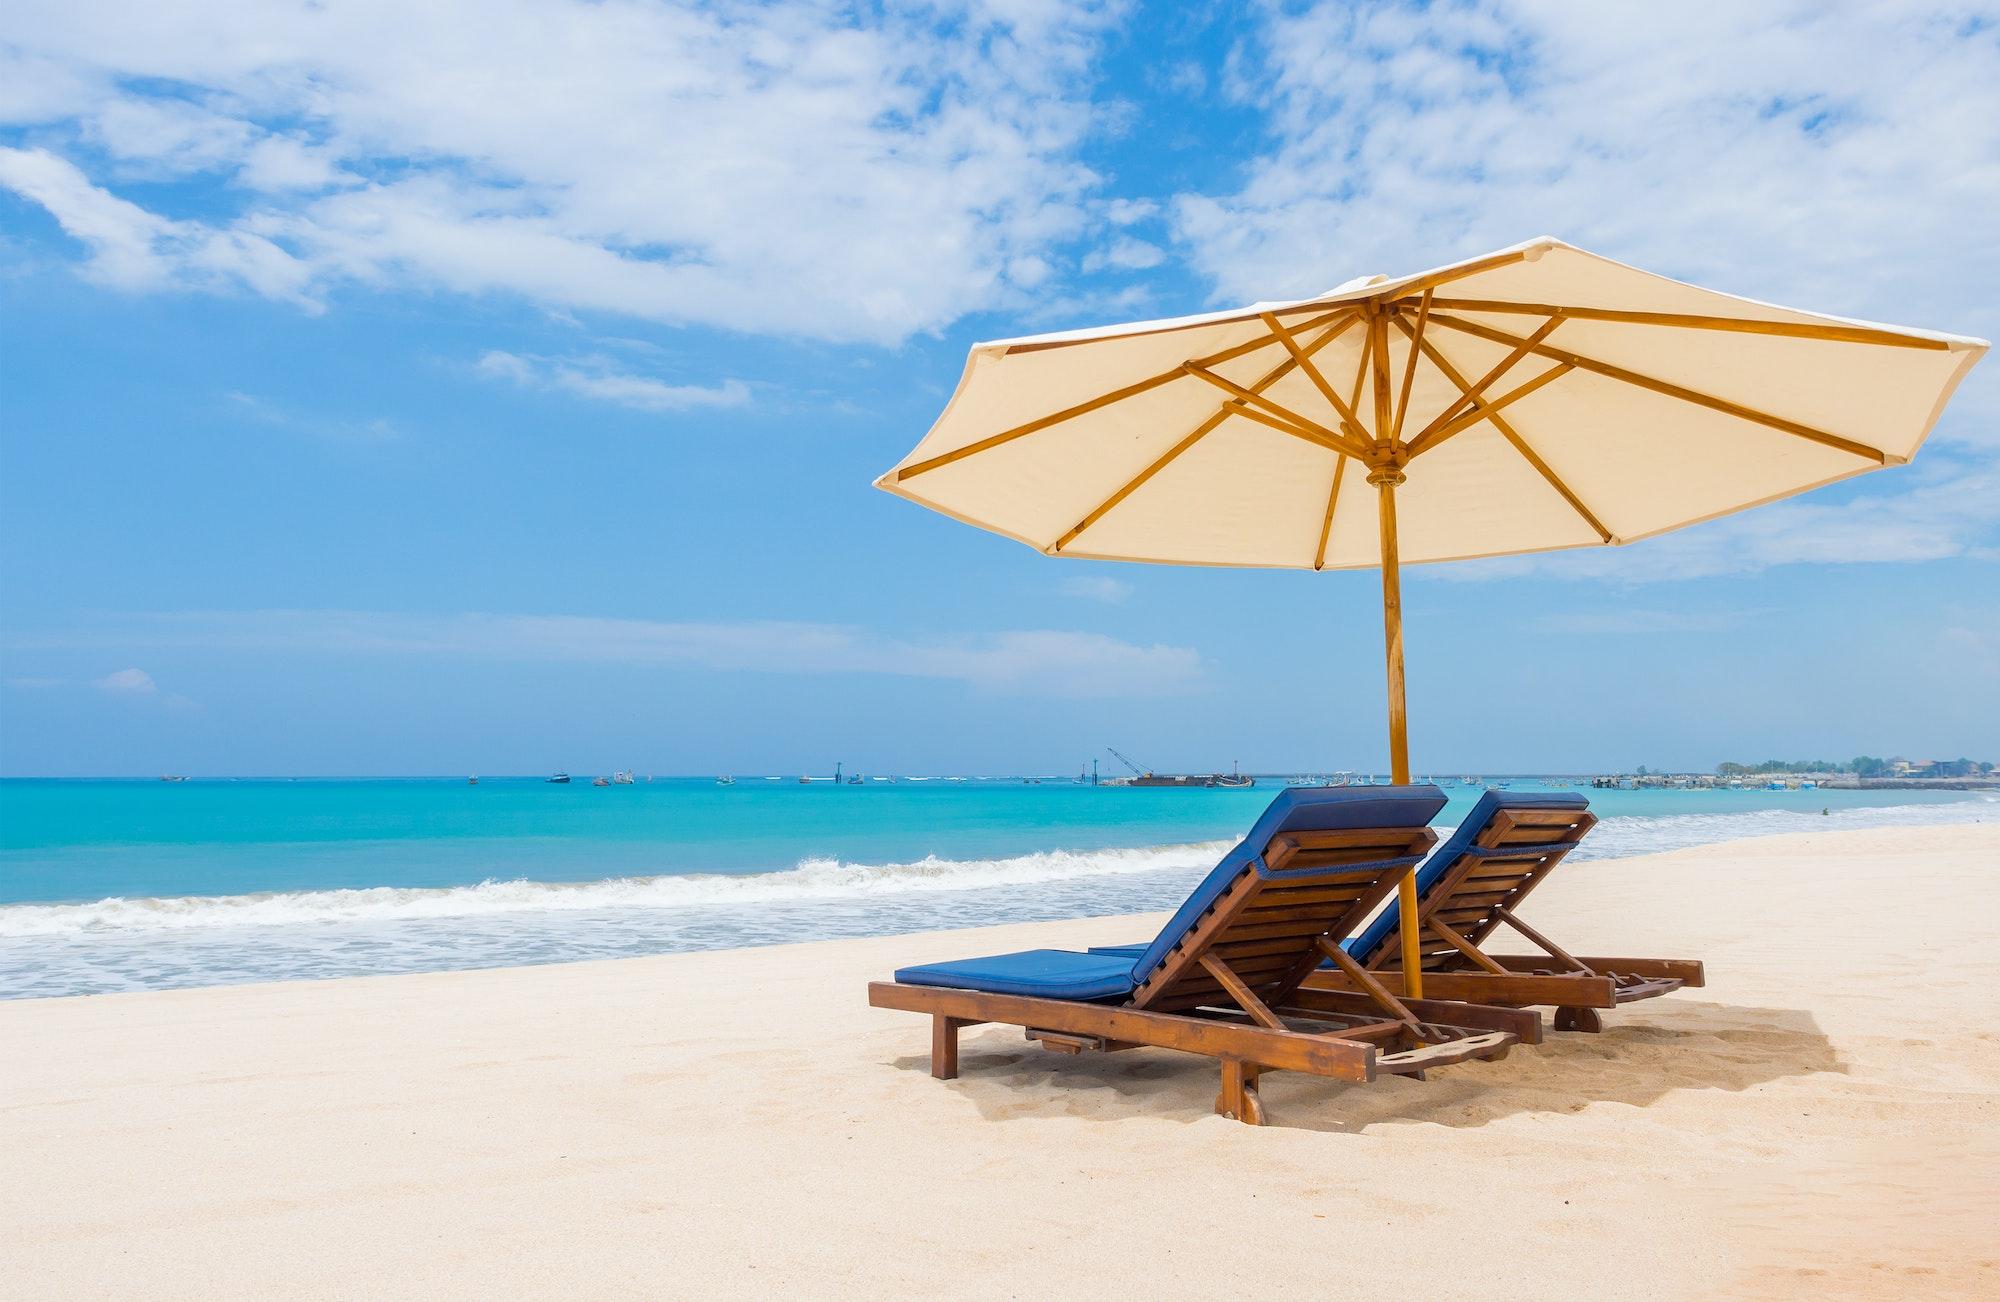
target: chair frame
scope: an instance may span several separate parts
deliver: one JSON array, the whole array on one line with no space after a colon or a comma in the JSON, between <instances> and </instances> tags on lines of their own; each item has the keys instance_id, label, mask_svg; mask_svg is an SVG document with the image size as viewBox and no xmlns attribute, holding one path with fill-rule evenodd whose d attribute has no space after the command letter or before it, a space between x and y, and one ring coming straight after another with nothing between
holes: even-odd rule
<instances>
[{"instance_id":1,"label":"chair frame","mask_svg":"<svg viewBox=\"0 0 2000 1302\"><path fill-rule=\"evenodd\" d=\"M1044 1048L1063 1053L1112 1052L1144 1045L1219 1059L1222 1079L1214 1110L1251 1125L1266 1122L1257 1079L1270 1070L1289 1070L1360 1083L1393 1073L1421 1077L1426 1070L1472 1059L1498 1060L1515 1044L1541 1042L1541 1016L1531 1011L1433 999L1404 999L1351 962L1336 942L1394 892L1400 877L1437 842L1428 826L1280 832L1248 863L1121 1004L1005 994L889 981L869 984L870 1005L932 1016L931 1075L942 1080L958 1076L958 1031L984 1022L1017 1025ZM1350 965L1358 990L1306 989L1305 980L1327 958Z\"/></svg>"},{"instance_id":2,"label":"chair frame","mask_svg":"<svg viewBox=\"0 0 2000 1302\"><path fill-rule=\"evenodd\" d=\"M1500 810L1467 850L1426 893L1418 909L1423 991L1430 998L1509 1006L1554 1006L1556 1030L1598 1032L1602 1025L1597 1010L1705 984L1700 960L1573 956L1516 916L1522 902L1599 820L1587 810L1538 807ZM1400 947L1384 942L1364 967L1393 993L1404 989ZM1543 952L1538 955L1490 955L1481 947L1503 923ZM1307 979L1307 989L1350 992L1363 987L1343 964L1342 970L1320 970Z\"/></svg>"}]
</instances>

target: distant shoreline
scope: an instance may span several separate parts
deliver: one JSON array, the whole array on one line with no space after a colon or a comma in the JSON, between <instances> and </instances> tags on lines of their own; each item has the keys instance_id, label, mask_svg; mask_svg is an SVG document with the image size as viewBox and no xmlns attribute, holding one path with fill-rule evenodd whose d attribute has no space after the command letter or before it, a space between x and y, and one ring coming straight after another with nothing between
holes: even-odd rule
<instances>
[{"instance_id":1,"label":"distant shoreline","mask_svg":"<svg viewBox=\"0 0 2000 1302\"><path fill-rule=\"evenodd\" d=\"M1801 772L1730 775L1735 780L1787 778L1814 780L1821 789L1973 791L2000 790L2000 776L1935 778L1856 778L1850 775ZM463 774L187 774L164 779L173 782L447 782L463 785L468 778ZM1028 781L1051 785L1121 786L1115 782L1086 783L1073 777L1043 774L940 774L919 781L1019 782ZM73 782L161 782L160 775L133 774L115 775L3 774L0 783ZM1555 772L1537 773L1485 770L1483 780L1587 782L1599 775L1586 772ZM666 774L641 778L639 783L715 782L714 774ZM546 782L546 774L480 774L480 781L505 782L527 781ZM1263 783L1286 784L1296 772L1244 772ZM796 781L796 777L782 774L774 778L754 773L738 779L744 783L763 780ZM1670 775L1677 778L1706 778L1725 781L1719 774L1689 771ZM813 785L832 785L831 778L812 777ZM1438 775L1475 771L1439 768ZM896 781L912 781L898 773Z\"/></svg>"}]
</instances>

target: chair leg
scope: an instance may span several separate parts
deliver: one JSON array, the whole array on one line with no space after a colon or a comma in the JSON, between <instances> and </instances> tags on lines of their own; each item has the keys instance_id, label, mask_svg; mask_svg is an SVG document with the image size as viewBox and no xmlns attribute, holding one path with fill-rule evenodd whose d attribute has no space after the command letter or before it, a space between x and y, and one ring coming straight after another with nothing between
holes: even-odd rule
<instances>
[{"instance_id":1,"label":"chair leg","mask_svg":"<svg viewBox=\"0 0 2000 1302\"><path fill-rule=\"evenodd\" d=\"M1554 1025L1555 1030L1596 1033L1602 1030L1601 1019L1596 1009L1586 1007L1562 1006L1557 1009Z\"/></svg>"},{"instance_id":2,"label":"chair leg","mask_svg":"<svg viewBox=\"0 0 2000 1302\"><path fill-rule=\"evenodd\" d=\"M958 1036L960 1028L966 1024L964 1020L940 1014L933 1014L933 1033L931 1057L931 1073L935 1079L944 1080L955 1079L958 1075Z\"/></svg>"},{"instance_id":3,"label":"chair leg","mask_svg":"<svg viewBox=\"0 0 2000 1302\"><path fill-rule=\"evenodd\" d=\"M1222 1072L1221 1089L1216 1101L1215 1110L1218 1114L1252 1125L1265 1125L1265 1117L1257 1085L1260 1069L1257 1065L1231 1059L1223 1059L1221 1065Z\"/></svg>"}]
</instances>

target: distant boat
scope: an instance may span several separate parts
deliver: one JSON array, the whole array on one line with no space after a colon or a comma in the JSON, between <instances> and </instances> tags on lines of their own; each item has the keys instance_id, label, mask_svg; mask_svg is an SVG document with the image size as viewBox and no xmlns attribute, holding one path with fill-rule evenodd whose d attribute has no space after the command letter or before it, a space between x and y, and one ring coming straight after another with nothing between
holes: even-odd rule
<instances>
[{"instance_id":1,"label":"distant boat","mask_svg":"<svg viewBox=\"0 0 2000 1302\"><path fill-rule=\"evenodd\" d=\"M636 781L631 770L615 772L610 780L611 784L620 785L631 785Z\"/></svg>"},{"instance_id":2,"label":"distant boat","mask_svg":"<svg viewBox=\"0 0 2000 1302\"><path fill-rule=\"evenodd\" d=\"M475 786L479 784L479 778L475 775L469 776L467 781L468 785Z\"/></svg>"},{"instance_id":3,"label":"distant boat","mask_svg":"<svg viewBox=\"0 0 2000 1302\"><path fill-rule=\"evenodd\" d=\"M611 783L611 779L600 776L592 780L593 787L608 787Z\"/></svg>"},{"instance_id":4,"label":"distant boat","mask_svg":"<svg viewBox=\"0 0 2000 1302\"><path fill-rule=\"evenodd\" d=\"M185 782L189 779L184 775L162 775L159 780L163 782L176 783Z\"/></svg>"},{"instance_id":5,"label":"distant boat","mask_svg":"<svg viewBox=\"0 0 2000 1302\"><path fill-rule=\"evenodd\" d=\"M851 785L862 785L865 779L860 775L854 775L846 778L846 784Z\"/></svg>"},{"instance_id":6,"label":"distant boat","mask_svg":"<svg viewBox=\"0 0 2000 1302\"><path fill-rule=\"evenodd\" d=\"M1241 774L1237 763L1232 762L1232 770L1227 776L1219 773L1210 775L1208 785L1220 788L1246 788L1255 786L1254 778Z\"/></svg>"},{"instance_id":7,"label":"distant boat","mask_svg":"<svg viewBox=\"0 0 2000 1302\"><path fill-rule=\"evenodd\" d=\"M731 776L723 775L716 778L716 784L722 786L727 786L734 785L736 780Z\"/></svg>"},{"instance_id":8,"label":"distant boat","mask_svg":"<svg viewBox=\"0 0 2000 1302\"><path fill-rule=\"evenodd\" d=\"M564 771L558 771L544 781L553 784L569 784L571 781L571 776Z\"/></svg>"}]
</instances>

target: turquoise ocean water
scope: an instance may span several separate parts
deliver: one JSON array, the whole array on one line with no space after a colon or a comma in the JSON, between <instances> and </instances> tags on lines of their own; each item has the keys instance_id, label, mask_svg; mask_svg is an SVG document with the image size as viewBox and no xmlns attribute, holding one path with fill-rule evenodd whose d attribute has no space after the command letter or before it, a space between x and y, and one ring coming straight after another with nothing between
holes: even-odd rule
<instances>
[{"instance_id":1,"label":"turquoise ocean water","mask_svg":"<svg viewBox=\"0 0 2000 1302\"><path fill-rule=\"evenodd\" d=\"M667 779L605 788L528 779L223 780L159 781L15 780L0 782L0 998L570 960L1171 908L1275 793L1270 780L1246 791L1097 788L1061 780L870 781L857 786L744 777L727 787L706 779ZM1578 858L1604 859L1775 831L2000 818L1993 796L1943 792L1585 791L1603 822ZM1452 824L1480 791L1459 784L1440 823Z\"/></svg>"}]
</instances>

